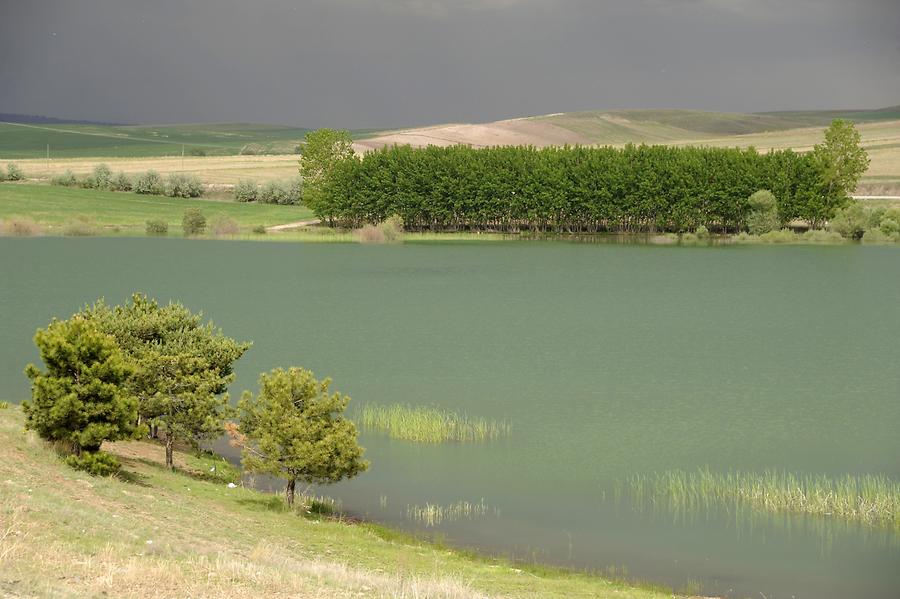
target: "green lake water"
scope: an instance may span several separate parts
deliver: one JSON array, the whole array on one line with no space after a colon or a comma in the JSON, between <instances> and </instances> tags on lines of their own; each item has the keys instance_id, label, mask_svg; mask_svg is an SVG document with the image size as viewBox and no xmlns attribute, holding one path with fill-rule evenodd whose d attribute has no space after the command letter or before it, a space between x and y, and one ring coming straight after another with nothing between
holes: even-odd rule
<instances>
[{"instance_id":1,"label":"green lake water","mask_svg":"<svg viewBox=\"0 0 900 599\"><path fill-rule=\"evenodd\" d=\"M719 506L679 513L660 505L639 507L614 496L615 485L630 474L707 467L714 471L779 469L829 475L876 473L900 479L900 250L888 247L759 247L691 248L578 244L554 242L377 246L131 239L44 239L0 239L0 398L17 402L29 394L23 365L38 358L32 339L35 329L101 296L116 304L138 290L163 300L176 299L214 319L229 335L255 344L239 363L233 395L255 386L258 373L276 366L302 365L334 379L334 388L361 402L425 404L513 422L512 437L494 443L421 446L366 432L361 438L373 466L364 476L326 489L350 512L491 553L606 572L612 569L634 579L735 597L900 597L900 533L823 518L763 514ZM488 513L430 528L409 519L406 506L483 500Z\"/></svg>"}]
</instances>

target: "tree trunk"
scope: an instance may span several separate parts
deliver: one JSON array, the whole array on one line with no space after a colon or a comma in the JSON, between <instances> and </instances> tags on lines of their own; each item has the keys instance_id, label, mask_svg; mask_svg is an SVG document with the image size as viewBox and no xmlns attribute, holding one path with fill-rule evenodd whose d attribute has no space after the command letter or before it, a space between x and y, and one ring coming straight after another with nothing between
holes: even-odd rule
<instances>
[{"instance_id":1,"label":"tree trunk","mask_svg":"<svg viewBox=\"0 0 900 599\"><path fill-rule=\"evenodd\" d=\"M174 439L173 435L167 431L165 448L166 452L166 467L174 469L173 453L174 445Z\"/></svg>"},{"instance_id":2,"label":"tree trunk","mask_svg":"<svg viewBox=\"0 0 900 599\"><path fill-rule=\"evenodd\" d=\"M296 479L290 478L292 479L288 479L285 491L286 501L289 507L293 507L295 495L295 487Z\"/></svg>"}]
</instances>

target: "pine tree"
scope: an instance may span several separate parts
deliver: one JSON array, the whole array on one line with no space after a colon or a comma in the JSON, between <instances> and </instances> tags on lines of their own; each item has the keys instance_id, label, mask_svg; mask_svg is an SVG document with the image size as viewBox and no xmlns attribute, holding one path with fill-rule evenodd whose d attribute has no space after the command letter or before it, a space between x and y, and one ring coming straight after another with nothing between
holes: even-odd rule
<instances>
[{"instance_id":1,"label":"pine tree","mask_svg":"<svg viewBox=\"0 0 900 599\"><path fill-rule=\"evenodd\" d=\"M133 437L137 431L137 402L122 386L132 371L113 338L99 330L94 324L76 316L70 320L62 321L55 320L45 329L38 330L34 339L47 370L42 372L36 365L29 364L25 371L32 384L32 399L23 403L27 428L35 431L43 439L68 443L74 455L79 456L84 452L97 452L104 441L113 441Z\"/></svg>"},{"instance_id":2,"label":"pine tree","mask_svg":"<svg viewBox=\"0 0 900 599\"><path fill-rule=\"evenodd\" d=\"M249 471L274 475L287 480L285 492L288 505L294 504L296 481L312 484L328 484L355 476L367 469L368 463L362 459L363 450L358 444L358 436L356 426L342 416L350 397L329 392L330 380L317 381L311 371L300 368L279 369L260 375L260 390L258 396L246 391L238 405L240 420L239 426L229 429L234 445L243 448L243 465Z\"/></svg>"}]
</instances>

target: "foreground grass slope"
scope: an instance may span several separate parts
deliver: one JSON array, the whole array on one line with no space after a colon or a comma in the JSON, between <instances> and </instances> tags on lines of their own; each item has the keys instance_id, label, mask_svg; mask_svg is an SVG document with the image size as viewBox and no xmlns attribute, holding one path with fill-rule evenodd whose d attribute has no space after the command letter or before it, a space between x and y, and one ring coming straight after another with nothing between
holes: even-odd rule
<instances>
[{"instance_id":1,"label":"foreground grass slope","mask_svg":"<svg viewBox=\"0 0 900 599\"><path fill-rule=\"evenodd\" d=\"M171 472L161 467L162 447L144 443L117 444L111 448L123 461L125 474L121 478L96 479L65 467L52 451L30 433L24 433L21 411L15 408L0 411L0 596L115 596L348 597L352 596L397 597L608 597L646 599L666 597L670 594L629 587L585 575L515 566L506 562L472 557L460 552L420 543L376 526L305 517L283 511L280 498L242 488L228 489L223 483L202 481L199 473ZM176 466L190 458L179 454Z\"/></svg>"},{"instance_id":2,"label":"foreground grass slope","mask_svg":"<svg viewBox=\"0 0 900 599\"><path fill-rule=\"evenodd\" d=\"M170 234L180 233L182 214L188 208L199 208L210 221L221 216L231 218L247 231L256 226L268 226L297 221L313 217L311 211L304 207L261 204L245 204L227 201L175 198L43 185L4 183L0 185L0 220L15 217L27 217L47 227L50 233L75 219L87 217L106 230L116 227L123 233L143 233L147 220L158 219L168 222Z\"/></svg>"}]
</instances>

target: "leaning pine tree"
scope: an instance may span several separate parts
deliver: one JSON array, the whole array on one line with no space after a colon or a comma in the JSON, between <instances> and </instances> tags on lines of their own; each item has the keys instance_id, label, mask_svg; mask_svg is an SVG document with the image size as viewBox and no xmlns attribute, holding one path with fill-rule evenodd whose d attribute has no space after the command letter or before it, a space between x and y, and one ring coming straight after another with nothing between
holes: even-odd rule
<instances>
[{"instance_id":1,"label":"leaning pine tree","mask_svg":"<svg viewBox=\"0 0 900 599\"><path fill-rule=\"evenodd\" d=\"M93 323L76 316L70 320L53 322L45 329L39 330L34 338L47 371L42 371L31 363L25 371L32 384L32 399L22 403L27 427L46 440L65 444L74 455L67 462L101 475L117 470L117 463L109 456L97 455L103 442L131 438L139 434L137 400L123 389L131 370L115 339L104 333Z\"/></svg>"},{"instance_id":2,"label":"leaning pine tree","mask_svg":"<svg viewBox=\"0 0 900 599\"><path fill-rule=\"evenodd\" d=\"M317 381L309 370L298 368L273 370L260 376L260 391L258 396L246 391L238 405L240 423L229 428L233 446L242 448L242 463L247 470L276 476L286 479L286 502L293 507L297 480L309 484L328 484L352 477L367 469L368 463L362 459L363 450L358 443L358 434L355 425L343 416L349 397L336 393L329 393L330 379Z\"/></svg>"}]
</instances>

